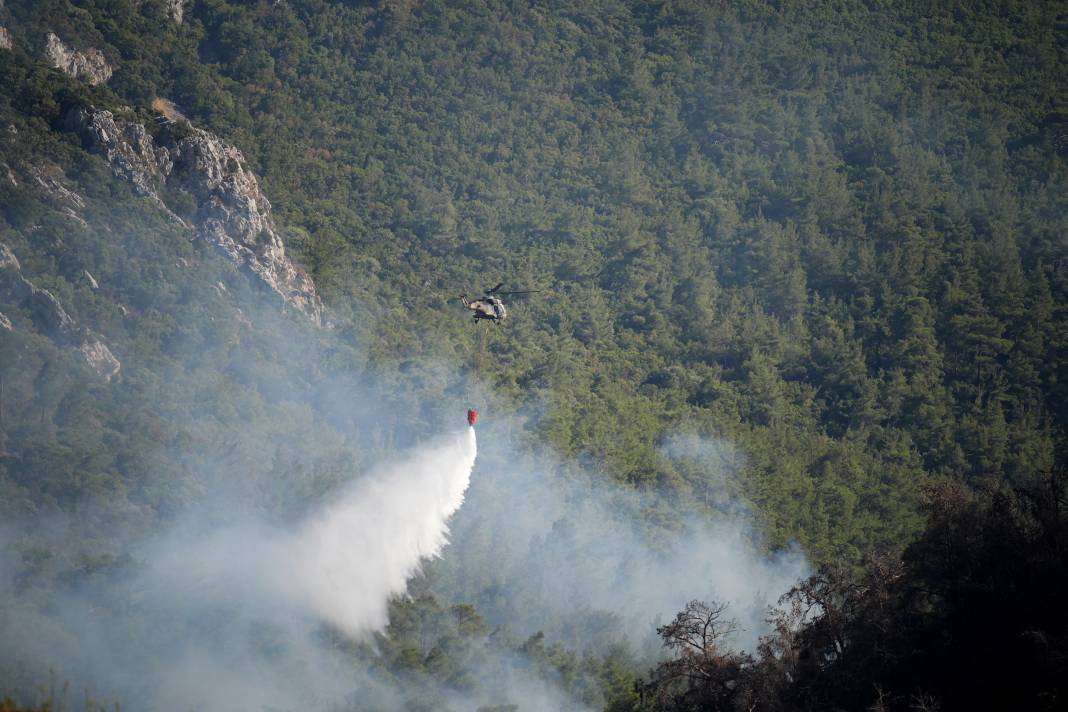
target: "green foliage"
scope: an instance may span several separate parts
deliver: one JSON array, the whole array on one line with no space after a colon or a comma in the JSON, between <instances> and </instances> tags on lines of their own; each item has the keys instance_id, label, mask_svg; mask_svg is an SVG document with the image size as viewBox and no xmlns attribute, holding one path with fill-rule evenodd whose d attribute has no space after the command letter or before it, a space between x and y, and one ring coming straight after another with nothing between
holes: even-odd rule
<instances>
[{"instance_id":1,"label":"green foliage","mask_svg":"<svg viewBox=\"0 0 1068 712\"><path fill-rule=\"evenodd\" d=\"M786 608L777 614L777 634L764 640L755 656L723 650L718 641L729 627L723 607L692 603L670 624L659 629L665 645L674 651L672 658L659 664L642 686L643 698L656 710L732 710L758 703L767 710L853 709L932 709L961 710L1025 705L1038 709L1057 709L1066 692L1061 666L1066 650L1064 597L1068 591L1068 523L1064 508L1066 480L1062 472L1019 492L997 487L977 495L954 483L931 492L927 527L901 558L875 557L863 575L850 574L841 566L827 566L783 597Z\"/></svg>"},{"instance_id":2,"label":"green foliage","mask_svg":"<svg viewBox=\"0 0 1068 712\"><path fill-rule=\"evenodd\" d=\"M390 623L385 633L376 637L374 658L377 664L402 686L408 707L419 708L426 701L441 700L443 694L456 694L461 699L494 699L478 709L505 710L523 706L524 701L508 683L518 671L590 707L601 707L615 699L629 699L628 695L617 690L633 689L635 662L623 648L606 650L600 655L581 656L559 645L548 645L540 632L523 641L515 640L503 629L490 630L472 606L465 604L445 606L432 595L424 593L410 599L393 601L390 608ZM418 580L413 584L417 589L424 583Z\"/></svg>"},{"instance_id":3,"label":"green foliage","mask_svg":"<svg viewBox=\"0 0 1068 712\"><path fill-rule=\"evenodd\" d=\"M158 0L8 0L0 12L16 48L0 52L1 166L45 166L87 200L80 224L30 182L0 179L0 235L38 285L55 293L76 319L99 333L124 363L121 383L92 382L70 354L34 329L26 309L2 305L15 331L0 330L0 501L6 513L72 512L91 503L113 513L140 511L133 537L216 488L210 473L226 468L229 487L278 518L293 517L382 453L406 444L396 428L337 407L352 382L409 416L412 439L437 426L445 400L472 392L463 378L481 379L510 408L537 413L527 433L631 486L666 491L681 509L716 513L705 470L673 467L658 453L666 435L681 427L734 442L746 458L740 495L757 512L772 548L798 541L814 561L860 563L871 549L900 551L919 528L923 486L940 480L1021 482L1063 460L1068 413L1068 311L1065 26L1061 5L960 5L566 2L547 7L498 2L346 3L323 0L196 0L178 26ZM68 109L92 102L152 124L148 103L159 96L240 147L261 179L290 250L313 276L342 338L329 339L261 307L250 282L170 223L63 131ZM387 664L467 690L467 644L486 632L455 622L447 605L420 600L401 639L429 625L442 646L398 648ZM626 664L591 663L541 641L511 645L586 699L627 706ZM108 87L90 87L44 65L40 55L47 30L74 47L97 47L117 68ZM513 319L500 330L474 329L454 299L500 281L542 292L508 301ZM46 588L54 574L81 565L68 553L26 561L27 576ZM163 198L180 215L196 211L194 196L177 189ZM439 361L467 364L461 376L441 375ZM277 354L278 334L295 347ZM104 286L90 290L85 270Z\"/></svg>"}]
</instances>

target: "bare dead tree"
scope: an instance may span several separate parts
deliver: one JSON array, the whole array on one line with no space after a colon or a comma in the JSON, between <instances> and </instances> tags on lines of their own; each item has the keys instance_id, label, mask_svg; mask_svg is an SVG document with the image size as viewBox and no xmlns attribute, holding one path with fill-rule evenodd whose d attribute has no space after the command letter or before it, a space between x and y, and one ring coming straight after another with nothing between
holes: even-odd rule
<instances>
[{"instance_id":1,"label":"bare dead tree","mask_svg":"<svg viewBox=\"0 0 1068 712\"><path fill-rule=\"evenodd\" d=\"M709 605L696 600L688 603L672 622L657 629L665 647L674 653L674 657L661 663L652 672L643 693L653 695L658 709L726 709L735 691L744 666L752 661L746 656L733 653L722 649L723 640L737 630L735 621L725 618L726 603Z\"/></svg>"}]
</instances>

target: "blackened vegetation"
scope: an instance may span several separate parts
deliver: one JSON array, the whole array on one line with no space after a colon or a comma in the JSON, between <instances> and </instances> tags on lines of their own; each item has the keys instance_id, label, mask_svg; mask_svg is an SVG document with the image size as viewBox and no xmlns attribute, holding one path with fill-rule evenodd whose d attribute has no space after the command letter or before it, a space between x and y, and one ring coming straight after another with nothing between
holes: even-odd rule
<instances>
[{"instance_id":1,"label":"blackened vegetation","mask_svg":"<svg viewBox=\"0 0 1068 712\"><path fill-rule=\"evenodd\" d=\"M651 708L659 710L870 710L1064 709L1068 696L1068 478L1062 471L1021 492L996 487L977 495L957 484L942 485L929 497L929 525L900 558L873 557L859 577L840 567L827 566L788 593L773 618L777 633L765 639L754 657L721 648L730 628L724 607L693 602L659 633L675 657L657 666L639 689Z\"/></svg>"},{"instance_id":2,"label":"blackened vegetation","mask_svg":"<svg viewBox=\"0 0 1068 712\"><path fill-rule=\"evenodd\" d=\"M743 654L737 654L721 649L721 642L733 632L735 624L725 618L726 604L708 605L699 601L691 601L671 624L657 628L665 647L672 651L674 658L660 664L653 672L647 690L654 693L657 705L670 709L690 709L695 703L699 708L708 707L717 708L732 705L739 678L751 660Z\"/></svg>"}]
</instances>

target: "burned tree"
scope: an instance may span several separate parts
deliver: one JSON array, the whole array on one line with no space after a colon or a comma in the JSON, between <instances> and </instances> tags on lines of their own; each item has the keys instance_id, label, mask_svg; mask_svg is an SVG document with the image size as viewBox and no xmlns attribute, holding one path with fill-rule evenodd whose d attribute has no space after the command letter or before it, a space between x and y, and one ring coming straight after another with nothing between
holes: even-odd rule
<instances>
[{"instance_id":1,"label":"burned tree","mask_svg":"<svg viewBox=\"0 0 1068 712\"><path fill-rule=\"evenodd\" d=\"M673 652L674 657L659 664L650 674L650 680L642 689L643 699L652 696L656 709L687 710L705 710L732 709L743 671L752 661L747 655L730 652L724 648L724 643L736 629L736 622L723 616L728 605L715 603L710 605L695 600L690 602L671 623L656 629L665 647Z\"/></svg>"}]
</instances>

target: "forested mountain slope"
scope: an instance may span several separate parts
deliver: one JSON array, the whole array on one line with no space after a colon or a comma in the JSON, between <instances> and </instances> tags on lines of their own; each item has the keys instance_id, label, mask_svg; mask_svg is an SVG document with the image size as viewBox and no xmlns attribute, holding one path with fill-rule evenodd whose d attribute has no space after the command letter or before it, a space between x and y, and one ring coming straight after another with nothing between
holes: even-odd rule
<instances>
[{"instance_id":1,"label":"forested mountain slope","mask_svg":"<svg viewBox=\"0 0 1068 712\"><path fill-rule=\"evenodd\" d=\"M428 352L465 361L514 401L543 403L542 431L564 453L588 453L623 480L701 499L701 484L664 469L654 454L660 434L683 422L742 442L750 461L748 494L765 513L779 543L797 537L818 556L837 555L841 547L898 542L924 474L1019 479L1050 465L1064 422L1064 140L1063 19L1057 4L1000 12L997 5L930 11L667 4L584 3L537 8L468 4L192 3L177 24L162 3L13 3L4 10L15 47L4 61L40 54L47 31L76 46L97 48L115 65L113 101L144 107L163 96L193 120L240 146L271 200L283 233L341 324L356 323L374 359L394 363ZM517 318L498 334L472 330L449 300L503 279L511 286L544 290L512 306ZM59 107L35 104L25 89L16 108L58 125Z\"/></svg>"},{"instance_id":2,"label":"forested mountain slope","mask_svg":"<svg viewBox=\"0 0 1068 712\"><path fill-rule=\"evenodd\" d=\"M459 399L490 403L526 446L551 445L564 481L584 466L629 489L662 497L649 526L750 510L773 551L797 542L812 562L860 564L870 550L900 552L921 526L920 502L927 486L941 482L1025 484L1064 463L1068 406L1068 15L1062 3L802 4L671 2L329 2L325 0L7 0L0 4L0 483L0 507L10 519L74 515L87 552L31 537L17 555L21 592L114 570L114 551L220 488L278 519L295 518L367 464L434 431ZM729 443L742 464L725 503L722 480L663 453L679 432ZM510 299L506 325L475 327L455 298L500 283L539 292Z\"/></svg>"}]
</instances>

